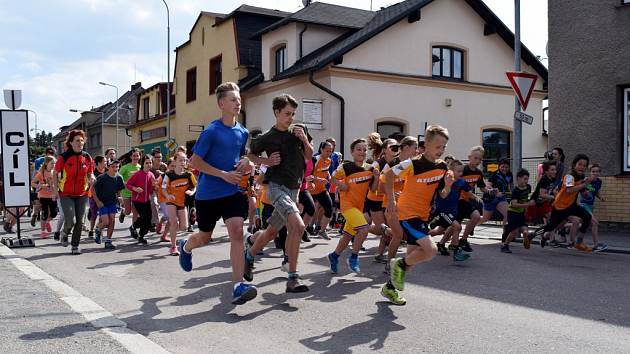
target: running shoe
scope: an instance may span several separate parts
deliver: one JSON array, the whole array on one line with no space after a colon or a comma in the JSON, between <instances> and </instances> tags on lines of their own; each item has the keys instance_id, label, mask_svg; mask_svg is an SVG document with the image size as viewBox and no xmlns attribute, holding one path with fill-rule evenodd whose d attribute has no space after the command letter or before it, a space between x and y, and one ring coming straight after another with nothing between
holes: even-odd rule
<instances>
[{"instance_id":1,"label":"running shoe","mask_svg":"<svg viewBox=\"0 0 630 354\"><path fill-rule=\"evenodd\" d=\"M45 225L46 229L46 231L50 233L51 231L52 233L52 229L51 222L49 221L47 221Z\"/></svg>"},{"instance_id":2,"label":"running shoe","mask_svg":"<svg viewBox=\"0 0 630 354\"><path fill-rule=\"evenodd\" d=\"M60 232L56 231L58 232L54 232L54 240L60 240Z\"/></svg>"},{"instance_id":3,"label":"running shoe","mask_svg":"<svg viewBox=\"0 0 630 354\"><path fill-rule=\"evenodd\" d=\"M508 253L508 254L512 253L512 252L509 247L509 245L505 244L503 245L502 245L500 250L501 250L502 253Z\"/></svg>"},{"instance_id":4,"label":"running shoe","mask_svg":"<svg viewBox=\"0 0 630 354\"><path fill-rule=\"evenodd\" d=\"M320 230L322 231L319 231L317 235L321 237L323 239L328 240L332 239L330 237L325 230Z\"/></svg>"},{"instance_id":5,"label":"running shoe","mask_svg":"<svg viewBox=\"0 0 630 354\"><path fill-rule=\"evenodd\" d=\"M69 244L68 240L68 236L64 234L61 238L61 243L63 247L67 247Z\"/></svg>"},{"instance_id":6,"label":"running shoe","mask_svg":"<svg viewBox=\"0 0 630 354\"><path fill-rule=\"evenodd\" d=\"M576 243L575 245L575 249L585 252L591 252L594 250L590 247L589 247L584 243Z\"/></svg>"},{"instance_id":7,"label":"running shoe","mask_svg":"<svg viewBox=\"0 0 630 354\"><path fill-rule=\"evenodd\" d=\"M289 293L299 293L308 292L309 290L308 286L302 283L299 277L295 276L293 277L289 277L289 278L286 285L286 292Z\"/></svg>"},{"instance_id":8,"label":"running shoe","mask_svg":"<svg viewBox=\"0 0 630 354\"><path fill-rule=\"evenodd\" d=\"M547 245L548 240L547 236L543 234L541 237L540 245L542 249L543 248Z\"/></svg>"},{"instance_id":9,"label":"running shoe","mask_svg":"<svg viewBox=\"0 0 630 354\"><path fill-rule=\"evenodd\" d=\"M155 233L160 234L162 231L163 224L162 223L158 223L156 226Z\"/></svg>"},{"instance_id":10,"label":"running shoe","mask_svg":"<svg viewBox=\"0 0 630 354\"><path fill-rule=\"evenodd\" d=\"M104 249L109 250L115 250L116 248L114 244L113 244L111 240L106 240L104 243Z\"/></svg>"},{"instance_id":11,"label":"running shoe","mask_svg":"<svg viewBox=\"0 0 630 354\"><path fill-rule=\"evenodd\" d=\"M170 242L170 238L165 234L166 235L162 235L160 239L160 242Z\"/></svg>"},{"instance_id":12,"label":"running shoe","mask_svg":"<svg viewBox=\"0 0 630 354\"><path fill-rule=\"evenodd\" d=\"M288 273L289 271L289 266L288 259L287 261L286 259L282 261L281 266L281 271Z\"/></svg>"},{"instance_id":13,"label":"running shoe","mask_svg":"<svg viewBox=\"0 0 630 354\"><path fill-rule=\"evenodd\" d=\"M302 236L302 241L305 242L311 242L311 239L309 237L307 232L305 230Z\"/></svg>"},{"instance_id":14,"label":"running shoe","mask_svg":"<svg viewBox=\"0 0 630 354\"><path fill-rule=\"evenodd\" d=\"M533 235L527 235L523 237L523 247L526 249L530 249L532 238Z\"/></svg>"},{"instance_id":15,"label":"running shoe","mask_svg":"<svg viewBox=\"0 0 630 354\"><path fill-rule=\"evenodd\" d=\"M404 290L404 285L406 272L403 268L402 263L402 258L395 258L390 261L390 276L391 282L397 290L402 291Z\"/></svg>"},{"instance_id":16,"label":"running shoe","mask_svg":"<svg viewBox=\"0 0 630 354\"><path fill-rule=\"evenodd\" d=\"M40 234L40 238L43 239L47 239L48 237L48 232L44 230L42 230Z\"/></svg>"},{"instance_id":17,"label":"running shoe","mask_svg":"<svg viewBox=\"0 0 630 354\"><path fill-rule=\"evenodd\" d=\"M156 232L156 225L154 224L152 224L149 229L149 232Z\"/></svg>"},{"instance_id":18,"label":"running shoe","mask_svg":"<svg viewBox=\"0 0 630 354\"><path fill-rule=\"evenodd\" d=\"M334 274L337 274L338 272L338 262L339 256L334 252L332 252L327 255L328 260L329 260L331 272Z\"/></svg>"},{"instance_id":19,"label":"running shoe","mask_svg":"<svg viewBox=\"0 0 630 354\"><path fill-rule=\"evenodd\" d=\"M388 284L384 284L382 288L381 289L381 295L388 299L391 302L396 305L398 305L402 306L406 304L406 299L400 296L399 292L394 288L392 288L388 287Z\"/></svg>"},{"instance_id":20,"label":"running shoe","mask_svg":"<svg viewBox=\"0 0 630 354\"><path fill-rule=\"evenodd\" d=\"M194 232L193 227L192 225L189 225L187 229L187 232L191 233Z\"/></svg>"},{"instance_id":21,"label":"running shoe","mask_svg":"<svg viewBox=\"0 0 630 354\"><path fill-rule=\"evenodd\" d=\"M101 244L101 240L102 232L99 227L95 228L95 233L94 242L97 244Z\"/></svg>"},{"instance_id":22,"label":"running shoe","mask_svg":"<svg viewBox=\"0 0 630 354\"><path fill-rule=\"evenodd\" d=\"M608 249L608 245L607 245L603 243L599 243L594 247L593 247L592 251L597 253L598 252L604 251L604 250Z\"/></svg>"},{"instance_id":23,"label":"running shoe","mask_svg":"<svg viewBox=\"0 0 630 354\"><path fill-rule=\"evenodd\" d=\"M94 233L93 231L89 231L88 233L88 237L86 238L90 239L93 239L94 237Z\"/></svg>"},{"instance_id":24,"label":"running shoe","mask_svg":"<svg viewBox=\"0 0 630 354\"><path fill-rule=\"evenodd\" d=\"M250 255L249 251L249 247L246 247L244 253L244 272L243 276L245 280L249 282L253 281L254 258L254 257Z\"/></svg>"},{"instance_id":25,"label":"running shoe","mask_svg":"<svg viewBox=\"0 0 630 354\"><path fill-rule=\"evenodd\" d=\"M185 272L189 272L191 271L193 267L192 260L192 252L185 252L184 247L187 242L187 240L179 240L178 244L179 256L179 262L180 266Z\"/></svg>"},{"instance_id":26,"label":"running shoe","mask_svg":"<svg viewBox=\"0 0 630 354\"><path fill-rule=\"evenodd\" d=\"M139 237L136 229L132 226L130 226L129 229L130 233L132 238L137 239L139 238L137 237Z\"/></svg>"},{"instance_id":27,"label":"running shoe","mask_svg":"<svg viewBox=\"0 0 630 354\"><path fill-rule=\"evenodd\" d=\"M143 245L147 245L148 243L148 241L143 237L145 236L139 236L137 242L139 244Z\"/></svg>"},{"instance_id":28,"label":"running shoe","mask_svg":"<svg viewBox=\"0 0 630 354\"><path fill-rule=\"evenodd\" d=\"M453 253L453 260L459 262L468 260L470 257L471 256L463 251L464 250L459 249Z\"/></svg>"},{"instance_id":29,"label":"running shoe","mask_svg":"<svg viewBox=\"0 0 630 354\"><path fill-rule=\"evenodd\" d=\"M461 239L459 243L459 247L465 252L473 252L473 250L470 245L470 244L467 239Z\"/></svg>"},{"instance_id":30,"label":"running shoe","mask_svg":"<svg viewBox=\"0 0 630 354\"><path fill-rule=\"evenodd\" d=\"M378 263L385 264L388 262L387 256L386 256L382 254L378 254L374 256L374 262Z\"/></svg>"},{"instance_id":31,"label":"running shoe","mask_svg":"<svg viewBox=\"0 0 630 354\"><path fill-rule=\"evenodd\" d=\"M360 269L359 262L358 254L353 254L348 258L347 262L349 267L352 272L356 273L360 273Z\"/></svg>"},{"instance_id":32,"label":"running shoe","mask_svg":"<svg viewBox=\"0 0 630 354\"><path fill-rule=\"evenodd\" d=\"M450 256L450 253L444 244L440 243L437 243L437 245L438 253L443 256Z\"/></svg>"},{"instance_id":33,"label":"running shoe","mask_svg":"<svg viewBox=\"0 0 630 354\"><path fill-rule=\"evenodd\" d=\"M549 240L548 245L554 248L558 248L561 247L561 244L557 241L555 239L550 241Z\"/></svg>"},{"instance_id":34,"label":"running shoe","mask_svg":"<svg viewBox=\"0 0 630 354\"><path fill-rule=\"evenodd\" d=\"M121 225L124 221L125 217L124 211L123 213L122 210L119 216L119 223L121 223Z\"/></svg>"},{"instance_id":35,"label":"running shoe","mask_svg":"<svg viewBox=\"0 0 630 354\"><path fill-rule=\"evenodd\" d=\"M233 291L233 297L232 304L237 305L241 305L253 299L257 296L257 289L252 285L244 283L240 283Z\"/></svg>"},{"instance_id":36,"label":"running shoe","mask_svg":"<svg viewBox=\"0 0 630 354\"><path fill-rule=\"evenodd\" d=\"M574 243L570 243L567 245L567 249L572 250L576 249L575 248L575 244Z\"/></svg>"},{"instance_id":37,"label":"running shoe","mask_svg":"<svg viewBox=\"0 0 630 354\"><path fill-rule=\"evenodd\" d=\"M38 215L34 214L31 216L30 223L32 227L35 227L36 223L36 220L37 216Z\"/></svg>"},{"instance_id":38,"label":"running shoe","mask_svg":"<svg viewBox=\"0 0 630 354\"><path fill-rule=\"evenodd\" d=\"M80 255L81 253L80 249L78 248L80 247L74 246L73 246L71 250L71 254L74 255Z\"/></svg>"},{"instance_id":39,"label":"running shoe","mask_svg":"<svg viewBox=\"0 0 630 354\"><path fill-rule=\"evenodd\" d=\"M179 256L179 254L176 247L173 246L172 248L171 246L169 252L171 256Z\"/></svg>"}]
</instances>

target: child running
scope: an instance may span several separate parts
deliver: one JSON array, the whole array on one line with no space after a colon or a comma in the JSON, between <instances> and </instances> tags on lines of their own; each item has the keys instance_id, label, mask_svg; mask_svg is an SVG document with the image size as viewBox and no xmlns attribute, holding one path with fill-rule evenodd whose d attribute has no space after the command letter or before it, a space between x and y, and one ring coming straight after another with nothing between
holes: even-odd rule
<instances>
[{"instance_id":1,"label":"child running","mask_svg":"<svg viewBox=\"0 0 630 354\"><path fill-rule=\"evenodd\" d=\"M331 240L326 231L326 230L333 213L333 203L327 188L331 176L329 172L329 169L332 163L331 154L332 156L332 145L328 142L322 142L319 147L319 155L313 157L314 166L312 175L313 175L312 187L309 191L313 199L323 210L323 216L319 222L319 229L318 236L326 240Z\"/></svg>"},{"instance_id":2,"label":"child running","mask_svg":"<svg viewBox=\"0 0 630 354\"><path fill-rule=\"evenodd\" d=\"M338 273L338 263L340 255L348 246L350 241L354 239L352 246L352 253L348 259L348 265L351 271L356 273L360 273L358 254L370 228L370 224L366 221L363 211L368 189L375 190L378 183L379 171L365 162L368 148L366 139L361 138L353 141L350 146L353 161L342 163L332 176L332 183L338 186L340 193L341 212L345 219L345 225L342 236L339 240L336 249L327 256L330 263L330 268L333 274Z\"/></svg>"},{"instance_id":3,"label":"child running","mask_svg":"<svg viewBox=\"0 0 630 354\"><path fill-rule=\"evenodd\" d=\"M530 241L527 228L528 227L525 216L526 208L535 205L535 201L530 199L531 187L528 183L529 177L529 172L525 169L520 169L517 174L516 186L512 191L511 201L508 210L508 221L503 233L502 240L501 252L506 253L512 253L509 247L510 242L519 234L523 234L523 245L525 249L530 249Z\"/></svg>"},{"instance_id":4,"label":"child running","mask_svg":"<svg viewBox=\"0 0 630 354\"><path fill-rule=\"evenodd\" d=\"M93 198L98 208L98 213L100 217L100 222L98 226L95 230L94 240L96 244L101 244L102 230L107 229L107 238L105 241L104 248L110 250L116 249L112 242L112 238L117 210L117 201L121 191L125 189L125 186L122 177L118 174L120 162L115 160L108 163L107 172L100 175L97 179L93 186Z\"/></svg>"},{"instance_id":5,"label":"child running","mask_svg":"<svg viewBox=\"0 0 630 354\"><path fill-rule=\"evenodd\" d=\"M94 235L94 231L96 226L96 222L98 219L98 208L94 200L94 191L92 186L88 192L89 217L90 225L88 236L89 239L93 239ZM94 158L94 175L96 179L102 174L107 172L106 161L104 156L99 155Z\"/></svg>"},{"instance_id":6,"label":"child running","mask_svg":"<svg viewBox=\"0 0 630 354\"><path fill-rule=\"evenodd\" d=\"M141 169L139 162L140 158L140 150L136 148L133 148L130 153L131 161L121 167L119 172L122 177L124 182L128 181L135 172ZM123 199L123 209L120 214L119 218L119 222L122 224L124 221L125 216L133 213L133 221L137 220L137 211L133 208L132 199L132 193L130 190L124 189L121 194ZM130 233L133 238L137 239L138 237L137 231L131 225L129 228Z\"/></svg>"},{"instance_id":7,"label":"child running","mask_svg":"<svg viewBox=\"0 0 630 354\"><path fill-rule=\"evenodd\" d=\"M592 217L591 222L591 232L593 239L593 245L592 252L601 252L609 247L605 244L600 242L598 230L598 221L593 214L595 201L596 198L602 201L606 201L599 194L602 187L602 180L599 178L601 171L600 165L595 163L589 167L590 176L592 180L580 194L580 200L579 198L580 205L590 213ZM582 242L578 238L578 244Z\"/></svg>"},{"instance_id":8,"label":"child running","mask_svg":"<svg viewBox=\"0 0 630 354\"><path fill-rule=\"evenodd\" d=\"M40 204L42 213L40 218L41 226L40 236L43 240L47 238L52 229L50 222L56 217L57 213L56 197L52 188L52 173L56 161L54 157L50 156L46 156L35 177L32 183L32 187L36 189Z\"/></svg>"},{"instance_id":9,"label":"child running","mask_svg":"<svg viewBox=\"0 0 630 354\"><path fill-rule=\"evenodd\" d=\"M132 202L134 207L138 214L138 218L133 222L132 229L139 230L138 239L138 244L147 244L146 236L151 226L152 217L151 204L150 200L153 194L155 179L154 175L151 171L153 162L151 155L145 155L142 161L142 169L136 172L126 183L127 189L132 191Z\"/></svg>"},{"instance_id":10,"label":"child running","mask_svg":"<svg viewBox=\"0 0 630 354\"><path fill-rule=\"evenodd\" d=\"M491 220L491 219L496 209L502 216L504 225L507 220L507 209L508 205L507 200L507 196L513 185L513 176L509 169L510 169L510 160L504 158L499 161L499 169L492 175L488 181L489 187L484 194L483 199L484 204L483 207L483 217L481 223Z\"/></svg>"},{"instance_id":11,"label":"child running","mask_svg":"<svg viewBox=\"0 0 630 354\"><path fill-rule=\"evenodd\" d=\"M166 199L171 245L169 252L171 256L178 256L177 243L177 231L183 231L187 230L188 217L185 205L186 195L194 195L196 187L196 180L193 174L185 169L187 158L184 152L177 152L174 157L174 169L163 176L162 189Z\"/></svg>"},{"instance_id":12,"label":"child running","mask_svg":"<svg viewBox=\"0 0 630 354\"><path fill-rule=\"evenodd\" d=\"M388 198L387 213L397 214L400 224L407 239L407 253L406 257L391 259L390 264L391 273L390 279L381 289L381 294L395 304L400 305L405 305L406 301L398 292L404 290L406 272L410 271L414 265L431 260L435 256L437 249L431 238L429 237L428 222L431 210L432 201L439 182L447 171L447 166L440 158L444 152L449 138L447 129L437 125L430 125L425 132L425 153L419 158L405 160L387 172L385 187ZM397 204L394 197L393 184L395 175L404 179L404 186ZM453 177L447 177L448 181Z\"/></svg>"}]
</instances>

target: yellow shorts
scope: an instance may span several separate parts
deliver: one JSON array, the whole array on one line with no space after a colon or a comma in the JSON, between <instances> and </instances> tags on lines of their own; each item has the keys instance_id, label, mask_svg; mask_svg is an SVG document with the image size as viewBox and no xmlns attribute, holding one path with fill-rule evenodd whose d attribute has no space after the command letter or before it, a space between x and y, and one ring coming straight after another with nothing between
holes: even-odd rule
<instances>
[{"instance_id":1,"label":"yellow shorts","mask_svg":"<svg viewBox=\"0 0 630 354\"><path fill-rule=\"evenodd\" d=\"M355 208L351 208L341 212L345 219L345 224L343 232L351 236L356 236L357 232L370 226L366 220L364 214L359 209Z\"/></svg>"}]
</instances>

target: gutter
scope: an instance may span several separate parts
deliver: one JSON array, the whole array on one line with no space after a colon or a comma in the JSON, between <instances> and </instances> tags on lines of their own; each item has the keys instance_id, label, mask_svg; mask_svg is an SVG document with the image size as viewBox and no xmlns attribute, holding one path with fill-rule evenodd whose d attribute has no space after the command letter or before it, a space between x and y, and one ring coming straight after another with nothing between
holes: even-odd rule
<instances>
[{"instance_id":1,"label":"gutter","mask_svg":"<svg viewBox=\"0 0 630 354\"><path fill-rule=\"evenodd\" d=\"M319 83L314 80L314 71L309 71L309 82L318 88L339 100L340 104L340 148L343 155L345 146L345 100L342 96Z\"/></svg>"},{"instance_id":2,"label":"gutter","mask_svg":"<svg viewBox=\"0 0 630 354\"><path fill-rule=\"evenodd\" d=\"M300 60L303 56L303 35L306 31L308 27L308 24L304 24L304 28L300 31L299 36L299 58Z\"/></svg>"}]
</instances>

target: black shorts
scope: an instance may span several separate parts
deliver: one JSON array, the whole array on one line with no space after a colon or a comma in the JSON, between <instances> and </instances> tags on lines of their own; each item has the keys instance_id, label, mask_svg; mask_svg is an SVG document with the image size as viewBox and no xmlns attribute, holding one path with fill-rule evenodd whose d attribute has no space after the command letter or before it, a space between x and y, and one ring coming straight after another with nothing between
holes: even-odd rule
<instances>
[{"instance_id":1,"label":"black shorts","mask_svg":"<svg viewBox=\"0 0 630 354\"><path fill-rule=\"evenodd\" d=\"M200 232L212 232L214 229L218 220L222 218L224 221L234 217L240 217L244 219L248 218L249 204L247 195L238 192L238 193L223 198L208 200L195 200L195 204L197 215L197 221Z\"/></svg>"},{"instance_id":2,"label":"black shorts","mask_svg":"<svg viewBox=\"0 0 630 354\"><path fill-rule=\"evenodd\" d=\"M364 211L371 215L372 212L377 212L384 211L384 209L382 205L382 201L374 201L368 198L367 198L364 205Z\"/></svg>"},{"instance_id":3,"label":"black shorts","mask_svg":"<svg viewBox=\"0 0 630 354\"><path fill-rule=\"evenodd\" d=\"M508 210L507 222L506 231L508 234L513 231L517 229L519 229L523 227L527 227L527 224L524 211L523 213L515 212Z\"/></svg>"},{"instance_id":4,"label":"black shorts","mask_svg":"<svg viewBox=\"0 0 630 354\"><path fill-rule=\"evenodd\" d=\"M448 213L438 213L432 220L430 224L430 228L441 227L445 229L446 229L451 226L453 222L457 221L457 217L452 214Z\"/></svg>"},{"instance_id":5,"label":"black shorts","mask_svg":"<svg viewBox=\"0 0 630 354\"><path fill-rule=\"evenodd\" d=\"M30 192L30 201L33 202L38 200L37 192Z\"/></svg>"},{"instance_id":6,"label":"black shorts","mask_svg":"<svg viewBox=\"0 0 630 354\"><path fill-rule=\"evenodd\" d=\"M481 216L483 213L483 204L478 201L474 199L469 201L461 199L458 202L458 212L456 218L457 221L461 223L465 218L469 218L474 211L478 211Z\"/></svg>"}]
</instances>

